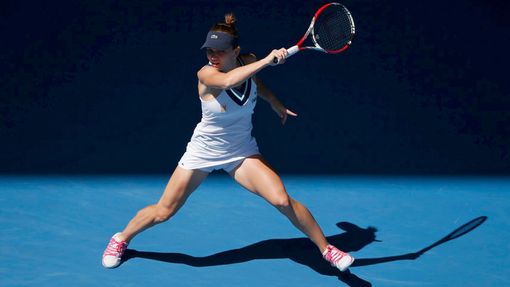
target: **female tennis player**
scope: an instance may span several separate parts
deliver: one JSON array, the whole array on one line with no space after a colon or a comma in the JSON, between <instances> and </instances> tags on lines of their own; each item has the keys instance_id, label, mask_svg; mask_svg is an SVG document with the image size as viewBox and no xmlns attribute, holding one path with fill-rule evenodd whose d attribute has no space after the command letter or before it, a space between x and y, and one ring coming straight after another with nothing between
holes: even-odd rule
<instances>
[{"instance_id":1,"label":"female tennis player","mask_svg":"<svg viewBox=\"0 0 510 287\"><path fill-rule=\"evenodd\" d=\"M239 35L235 27L235 19L233 14L226 14L224 23L216 23L208 33L202 48L206 49L209 62L197 72L198 80L198 92L202 108L202 119L197 125L184 153L169 181L158 203L142 208L122 231L113 236L103 254L102 263L105 268L116 268L121 262L121 258L129 243L137 234L150 227L168 220L176 213L190 195L213 170L223 169L242 186L255 194L260 196L274 206L290 220L294 225L314 242L327 261L341 271L346 270L353 262L353 257L329 244L319 226L306 207L288 195L280 178L259 153L256 141L252 136L252 115L258 96L268 102L284 124L289 116L297 116L294 112L286 108L264 84L256 77L256 73L267 67L284 64L287 52L284 48L275 50L264 58L257 60L253 54L240 55Z\"/></svg>"}]
</instances>

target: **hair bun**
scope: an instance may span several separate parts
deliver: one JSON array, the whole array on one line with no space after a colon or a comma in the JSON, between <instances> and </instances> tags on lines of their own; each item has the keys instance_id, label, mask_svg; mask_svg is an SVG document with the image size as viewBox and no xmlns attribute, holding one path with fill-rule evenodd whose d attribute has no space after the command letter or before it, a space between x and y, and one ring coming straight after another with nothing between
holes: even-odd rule
<instances>
[{"instance_id":1,"label":"hair bun","mask_svg":"<svg viewBox=\"0 0 510 287\"><path fill-rule=\"evenodd\" d=\"M234 26L234 25L236 21L236 19L233 13L227 13L229 14L225 14L225 24L229 25L230 26Z\"/></svg>"}]
</instances>

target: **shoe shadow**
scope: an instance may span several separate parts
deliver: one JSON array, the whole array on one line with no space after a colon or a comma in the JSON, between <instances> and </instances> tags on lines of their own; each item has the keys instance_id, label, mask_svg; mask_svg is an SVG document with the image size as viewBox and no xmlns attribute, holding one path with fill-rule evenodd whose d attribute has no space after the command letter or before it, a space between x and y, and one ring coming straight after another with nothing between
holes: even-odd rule
<instances>
[{"instance_id":1,"label":"shoe shadow","mask_svg":"<svg viewBox=\"0 0 510 287\"><path fill-rule=\"evenodd\" d=\"M195 267L205 267L241 263L261 259L289 259L297 263L307 266L322 275L337 277L341 281L352 287L359 287L372 286L371 283L355 275L349 270L342 272L331 266L324 260L314 244L307 238L292 238L290 239L273 239L265 240L237 249L229 250L203 257L197 257L180 253L166 253L139 251L132 249L126 249L122 259L122 263L134 258L141 258L177 264L183 264ZM369 244L380 241L376 239L376 227L362 228L354 224L346 222L340 222L335 225L346 232L326 237L329 242L345 252L359 251ZM446 237L435 243L419 251L400 255L376 258L360 258L355 260L351 268L401 260L414 260L432 248L447 241L461 236L471 231L485 221L486 217L478 217L478 221L482 218L479 224L467 231L455 237L445 240Z\"/></svg>"}]
</instances>

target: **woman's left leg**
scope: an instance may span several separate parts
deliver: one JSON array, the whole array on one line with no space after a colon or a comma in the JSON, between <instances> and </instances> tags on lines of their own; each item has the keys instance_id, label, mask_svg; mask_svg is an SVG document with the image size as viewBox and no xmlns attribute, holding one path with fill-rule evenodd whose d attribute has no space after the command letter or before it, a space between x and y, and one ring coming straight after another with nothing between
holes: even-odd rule
<instances>
[{"instance_id":1,"label":"woman's left leg","mask_svg":"<svg viewBox=\"0 0 510 287\"><path fill-rule=\"evenodd\" d=\"M322 254L327 249L328 243L321 229L307 208L299 202L288 195L280 178L260 156L253 156L255 157L246 158L240 166L230 172L230 175L241 185L250 191L262 197L267 201L274 206L290 220L295 226L312 240L317 246Z\"/></svg>"}]
</instances>

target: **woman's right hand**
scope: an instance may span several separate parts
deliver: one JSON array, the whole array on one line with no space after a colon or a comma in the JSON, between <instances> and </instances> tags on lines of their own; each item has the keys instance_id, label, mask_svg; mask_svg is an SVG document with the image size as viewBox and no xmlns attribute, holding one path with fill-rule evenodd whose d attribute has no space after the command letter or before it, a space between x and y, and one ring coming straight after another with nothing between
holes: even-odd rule
<instances>
[{"instance_id":1,"label":"woman's right hand","mask_svg":"<svg viewBox=\"0 0 510 287\"><path fill-rule=\"evenodd\" d=\"M287 50L285 48L281 48L279 49L274 49L265 59L271 67L272 66L278 65L284 63L286 58L288 54ZM277 60L275 64L275 59Z\"/></svg>"}]
</instances>

